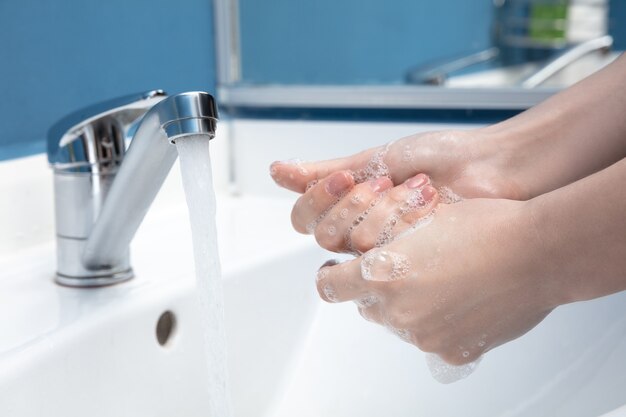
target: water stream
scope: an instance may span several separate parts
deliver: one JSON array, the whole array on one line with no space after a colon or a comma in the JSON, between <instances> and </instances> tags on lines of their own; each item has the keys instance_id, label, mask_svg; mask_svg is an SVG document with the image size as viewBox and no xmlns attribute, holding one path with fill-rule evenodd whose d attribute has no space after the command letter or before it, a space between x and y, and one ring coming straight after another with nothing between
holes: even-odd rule
<instances>
[{"instance_id":1,"label":"water stream","mask_svg":"<svg viewBox=\"0 0 626 417\"><path fill-rule=\"evenodd\" d=\"M209 408L207 412L207 417L232 417L232 409L228 384L223 287L222 283L217 242L215 193L213 188L211 164L209 152L209 139L205 136L196 136L177 141L176 145L178 150L184 188L189 212L194 250L195 266L201 319L207 356Z\"/></svg>"}]
</instances>

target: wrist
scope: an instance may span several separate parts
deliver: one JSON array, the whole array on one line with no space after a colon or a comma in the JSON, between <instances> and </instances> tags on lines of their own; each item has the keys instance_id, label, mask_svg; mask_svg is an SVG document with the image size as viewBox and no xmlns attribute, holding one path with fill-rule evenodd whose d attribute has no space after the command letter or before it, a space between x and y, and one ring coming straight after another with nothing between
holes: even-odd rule
<instances>
[{"instance_id":1,"label":"wrist","mask_svg":"<svg viewBox=\"0 0 626 417\"><path fill-rule=\"evenodd\" d=\"M467 165L464 173L487 181L487 186L481 196L514 200L527 200L533 197L527 178L532 171L531 159L525 155L529 150L528 141L523 135L513 134L504 131L500 132L491 130L489 126L464 133L468 136L463 152L467 156Z\"/></svg>"},{"instance_id":2,"label":"wrist","mask_svg":"<svg viewBox=\"0 0 626 417\"><path fill-rule=\"evenodd\" d=\"M562 276L562 271L557 264L557 258L550 230L545 224L548 219L543 215L545 210L541 201L534 199L526 201L516 202L517 207L512 212L512 217L510 221L513 231L511 238L514 242L513 248L502 245L511 258L509 262L510 270L524 283L524 289L529 295L529 302L535 304L543 311L548 311L572 301L572 296L569 291Z\"/></svg>"},{"instance_id":3,"label":"wrist","mask_svg":"<svg viewBox=\"0 0 626 417\"><path fill-rule=\"evenodd\" d=\"M541 289L541 293L545 303L552 308L573 302L578 301L577 294L568 279L565 266L571 262L562 251L563 244L560 240L558 228L553 227L555 222L553 208L548 194L524 202L523 222L527 225L526 241L529 248L530 255L528 259L529 274L533 276L537 286Z\"/></svg>"},{"instance_id":4,"label":"wrist","mask_svg":"<svg viewBox=\"0 0 626 417\"><path fill-rule=\"evenodd\" d=\"M562 115L558 115L553 112L545 114L526 114L531 111L500 123L477 130L476 134L482 142L484 161L497 169L498 173L516 185L519 194L517 199L528 200L553 189L555 180L561 175L554 167L559 165L559 155L550 155L562 132Z\"/></svg>"}]
</instances>

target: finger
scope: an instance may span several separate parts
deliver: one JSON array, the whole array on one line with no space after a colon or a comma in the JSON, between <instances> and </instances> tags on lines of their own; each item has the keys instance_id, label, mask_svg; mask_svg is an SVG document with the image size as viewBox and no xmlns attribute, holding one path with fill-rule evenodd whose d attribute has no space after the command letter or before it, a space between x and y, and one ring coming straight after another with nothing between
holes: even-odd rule
<instances>
[{"instance_id":1,"label":"finger","mask_svg":"<svg viewBox=\"0 0 626 417\"><path fill-rule=\"evenodd\" d=\"M355 227L363 219L367 216L368 210L372 209L380 199L382 193L391 188L394 184L386 176L354 186L342 199L337 202L319 222L315 229L315 237L320 246L335 252L354 252L347 239L350 234L351 229Z\"/></svg>"},{"instance_id":2,"label":"finger","mask_svg":"<svg viewBox=\"0 0 626 417\"><path fill-rule=\"evenodd\" d=\"M306 191L308 185L315 181L319 181L325 178L334 172L347 170L356 172L367 166L373 156L383 148L373 148L348 157L316 162L305 162L297 160L285 161L277 161L271 164L270 169L270 174L276 183L282 187L296 192L303 193Z\"/></svg>"},{"instance_id":3,"label":"finger","mask_svg":"<svg viewBox=\"0 0 626 417\"><path fill-rule=\"evenodd\" d=\"M358 299L362 299L372 295L374 295L371 287L373 283L365 281L361 276L360 257L340 264L323 266L318 272L316 281L319 294L322 299L328 302L341 302Z\"/></svg>"},{"instance_id":4,"label":"finger","mask_svg":"<svg viewBox=\"0 0 626 417\"><path fill-rule=\"evenodd\" d=\"M321 220L331 207L335 205L344 194L354 186L354 180L350 172L346 171L341 171L333 174L316 184L297 200L292 210L291 218L294 229L301 233L313 233L317 224Z\"/></svg>"},{"instance_id":5,"label":"finger","mask_svg":"<svg viewBox=\"0 0 626 417\"><path fill-rule=\"evenodd\" d=\"M375 247L380 247L386 245L407 230L415 226L418 222L431 214L439 202L439 196L435 188L430 185L428 177L423 174L418 174L402 184L390 189L376 206L372 208L368 216L357 227L352 230L349 239L353 249L361 253L365 252Z\"/></svg>"}]
</instances>

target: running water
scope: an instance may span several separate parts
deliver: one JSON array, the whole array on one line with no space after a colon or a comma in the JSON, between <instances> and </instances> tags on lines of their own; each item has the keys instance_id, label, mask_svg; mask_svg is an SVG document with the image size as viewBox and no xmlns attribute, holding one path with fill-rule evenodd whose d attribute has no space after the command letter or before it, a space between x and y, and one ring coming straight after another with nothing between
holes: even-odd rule
<instances>
[{"instance_id":1,"label":"running water","mask_svg":"<svg viewBox=\"0 0 626 417\"><path fill-rule=\"evenodd\" d=\"M209 137L202 135L197 135L178 140L176 144L179 155L183 182L189 213L193 242L197 285L201 319L207 356L209 408L206 414L210 417L232 417L232 412L228 384L223 292L217 243L216 216L216 203L212 180L212 174L209 150Z\"/></svg>"}]
</instances>

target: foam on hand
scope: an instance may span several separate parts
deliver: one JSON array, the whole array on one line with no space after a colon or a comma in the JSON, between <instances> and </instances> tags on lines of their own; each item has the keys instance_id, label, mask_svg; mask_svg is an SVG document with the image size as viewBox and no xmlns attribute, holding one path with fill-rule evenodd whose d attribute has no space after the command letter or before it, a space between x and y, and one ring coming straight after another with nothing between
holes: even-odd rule
<instances>
[{"instance_id":1,"label":"foam on hand","mask_svg":"<svg viewBox=\"0 0 626 417\"><path fill-rule=\"evenodd\" d=\"M363 255L361 262L361 274L363 279L370 281L393 281L406 278L410 270L411 265L409 260L405 255L385 250L377 249L369 251Z\"/></svg>"},{"instance_id":2,"label":"foam on hand","mask_svg":"<svg viewBox=\"0 0 626 417\"><path fill-rule=\"evenodd\" d=\"M391 142L379 151L375 153L365 167L351 172L354 178L356 183L361 183L382 177L390 177L390 171L384 160L384 158L393 142Z\"/></svg>"},{"instance_id":3,"label":"foam on hand","mask_svg":"<svg viewBox=\"0 0 626 417\"><path fill-rule=\"evenodd\" d=\"M446 362L437 355L432 353L426 353L426 362L433 378L437 381L443 384L449 384L465 378L472 374L482 359L482 356L475 361L464 365L451 365ZM465 357L469 357L469 352L465 351L461 354Z\"/></svg>"}]
</instances>

